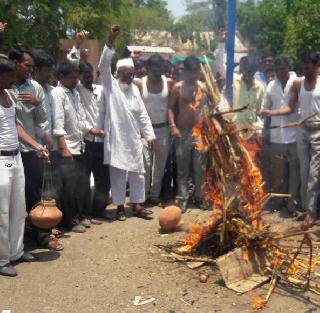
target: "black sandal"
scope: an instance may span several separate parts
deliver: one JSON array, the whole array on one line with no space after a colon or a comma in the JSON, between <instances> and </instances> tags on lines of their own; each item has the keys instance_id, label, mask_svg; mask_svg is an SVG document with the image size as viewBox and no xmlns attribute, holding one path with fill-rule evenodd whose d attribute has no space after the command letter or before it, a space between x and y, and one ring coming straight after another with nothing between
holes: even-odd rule
<instances>
[{"instance_id":1,"label":"black sandal","mask_svg":"<svg viewBox=\"0 0 320 313\"><path fill-rule=\"evenodd\" d=\"M117 220L121 221L125 221L126 219L125 211L123 207L119 208L117 210Z\"/></svg>"},{"instance_id":2,"label":"black sandal","mask_svg":"<svg viewBox=\"0 0 320 313\"><path fill-rule=\"evenodd\" d=\"M147 220L151 220L154 218L151 216L149 216L153 214L153 212L149 210L145 209L144 209L137 211L133 211L133 216Z\"/></svg>"}]
</instances>

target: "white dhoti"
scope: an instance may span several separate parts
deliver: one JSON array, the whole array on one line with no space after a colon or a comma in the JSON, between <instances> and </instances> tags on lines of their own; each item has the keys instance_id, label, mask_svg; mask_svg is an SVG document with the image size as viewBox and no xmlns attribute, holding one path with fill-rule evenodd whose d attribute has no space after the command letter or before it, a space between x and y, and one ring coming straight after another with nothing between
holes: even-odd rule
<instances>
[{"instance_id":1,"label":"white dhoti","mask_svg":"<svg viewBox=\"0 0 320 313\"><path fill-rule=\"evenodd\" d=\"M25 183L24 170L20 154L13 156L0 156L0 266L3 266L10 262L19 259L23 254L24 245L23 244L26 213L25 196Z\"/></svg>"},{"instance_id":2,"label":"white dhoti","mask_svg":"<svg viewBox=\"0 0 320 313\"><path fill-rule=\"evenodd\" d=\"M145 181L144 174L140 173L130 172L123 170L110 166L110 172L111 192L112 200L115 205L119 206L125 204L126 190L126 184L128 179L130 189L130 203L143 203L145 200Z\"/></svg>"}]
</instances>

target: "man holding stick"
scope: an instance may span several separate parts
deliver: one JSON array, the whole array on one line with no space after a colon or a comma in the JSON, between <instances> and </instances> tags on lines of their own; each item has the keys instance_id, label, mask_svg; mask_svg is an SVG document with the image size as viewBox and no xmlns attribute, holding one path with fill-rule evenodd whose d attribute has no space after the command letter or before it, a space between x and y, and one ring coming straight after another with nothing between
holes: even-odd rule
<instances>
[{"instance_id":1,"label":"man holding stick","mask_svg":"<svg viewBox=\"0 0 320 313\"><path fill-rule=\"evenodd\" d=\"M297 145L300 164L300 170L302 190L302 200L304 208L307 212L306 217L306 223L311 223L312 220L317 218L317 206L318 195L320 188L320 97L320 78L317 72L320 61L320 54L312 53L305 53L300 56L300 64L304 77L296 79L290 91L290 98L287 106L271 110L266 108L260 112L261 116L278 116L291 114L296 111L299 103L301 112L301 124L298 129L297 138Z\"/></svg>"}]
</instances>

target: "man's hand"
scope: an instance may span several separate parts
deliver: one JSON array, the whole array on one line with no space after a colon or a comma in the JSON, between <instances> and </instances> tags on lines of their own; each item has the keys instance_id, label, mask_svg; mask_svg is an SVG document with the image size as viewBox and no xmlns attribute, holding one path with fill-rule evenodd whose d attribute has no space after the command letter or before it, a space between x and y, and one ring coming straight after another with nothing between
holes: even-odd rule
<instances>
[{"instance_id":1,"label":"man's hand","mask_svg":"<svg viewBox=\"0 0 320 313\"><path fill-rule=\"evenodd\" d=\"M83 43L88 37L90 34L91 33L85 30L83 30L79 32L76 35L76 41L75 45L77 49L79 49Z\"/></svg>"},{"instance_id":2,"label":"man's hand","mask_svg":"<svg viewBox=\"0 0 320 313\"><path fill-rule=\"evenodd\" d=\"M31 105L37 106L41 104L40 98L37 97L30 93L19 93L17 96L17 98L18 100L28 104L33 104Z\"/></svg>"},{"instance_id":3,"label":"man's hand","mask_svg":"<svg viewBox=\"0 0 320 313\"><path fill-rule=\"evenodd\" d=\"M92 128L90 131L90 134L94 135L92 136L100 137L104 137L106 136L106 132L104 130Z\"/></svg>"},{"instance_id":4,"label":"man's hand","mask_svg":"<svg viewBox=\"0 0 320 313\"><path fill-rule=\"evenodd\" d=\"M71 159L72 161L73 157L72 154L68 148L66 147L62 147L64 148L60 148L60 153L62 157L62 158L67 159Z\"/></svg>"},{"instance_id":5,"label":"man's hand","mask_svg":"<svg viewBox=\"0 0 320 313\"><path fill-rule=\"evenodd\" d=\"M49 157L49 152L47 148L39 144L36 148L35 150L39 158L44 159L48 159Z\"/></svg>"},{"instance_id":6,"label":"man's hand","mask_svg":"<svg viewBox=\"0 0 320 313\"><path fill-rule=\"evenodd\" d=\"M181 137L181 133L180 132L176 126L171 126L173 127L170 127L171 136L175 138L177 137Z\"/></svg>"},{"instance_id":7,"label":"man's hand","mask_svg":"<svg viewBox=\"0 0 320 313\"><path fill-rule=\"evenodd\" d=\"M44 145L49 149L47 150L52 150L53 142L52 136L49 134L44 134L42 138L42 141Z\"/></svg>"},{"instance_id":8,"label":"man's hand","mask_svg":"<svg viewBox=\"0 0 320 313\"><path fill-rule=\"evenodd\" d=\"M155 145L155 140L149 140L148 142L147 140L149 150L152 151L154 151Z\"/></svg>"},{"instance_id":9,"label":"man's hand","mask_svg":"<svg viewBox=\"0 0 320 313\"><path fill-rule=\"evenodd\" d=\"M258 116L262 118L268 117L272 116L272 110L266 109L262 109L259 113L258 111Z\"/></svg>"},{"instance_id":10,"label":"man's hand","mask_svg":"<svg viewBox=\"0 0 320 313\"><path fill-rule=\"evenodd\" d=\"M0 22L0 33L4 32L6 28L7 24L7 23Z\"/></svg>"},{"instance_id":11,"label":"man's hand","mask_svg":"<svg viewBox=\"0 0 320 313\"><path fill-rule=\"evenodd\" d=\"M110 47L112 47L114 42L120 33L120 26L118 25L114 25L110 28L109 33L109 35L107 45Z\"/></svg>"}]
</instances>

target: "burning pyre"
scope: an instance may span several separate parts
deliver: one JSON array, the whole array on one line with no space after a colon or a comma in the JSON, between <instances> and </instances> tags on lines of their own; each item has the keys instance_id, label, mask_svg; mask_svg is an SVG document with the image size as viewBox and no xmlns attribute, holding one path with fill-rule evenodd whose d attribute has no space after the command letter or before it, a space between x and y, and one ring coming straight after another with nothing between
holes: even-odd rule
<instances>
[{"instance_id":1,"label":"burning pyre","mask_svg":"<svg viewBox=\"0 0 320 313\"><path fill-rule=\"evenodd\" d=\"M252 295L256 309L262 309L266 304L278 281L285 283L300 289L307 290L320 294L320 286L315 282L316 274L315 269L320 259L314 248L317 244L311 237L311 229L302 227L282 233L271 232L270 226L262 219L262 209L271 196L263 191L263 180L259 169L254 162L232 119L227 117L236 111L223 112L219 111L220 96L209 66L202 65L202 71L205 79L210 101L209 109L204 113L203 118L193 129L193 135L198 140L197 149L206 152L208 156L208 164L205 182L203 188L205 201L212 206L212 215L205 225L191 225L188 237L184 240L183 245L174 250L178 253L184 255L196 255L203 246L210 247L209 251L210 257L215 258L237 248L244 248L243 259L248 261L248 254L246 249L254 249L260 251L266 256L267 264L264 270L271 279L269 291L265 299L260 298L256 293ZM304 236L296 246L282 244L288 237Z\"/></svg>"}]
</instances>

